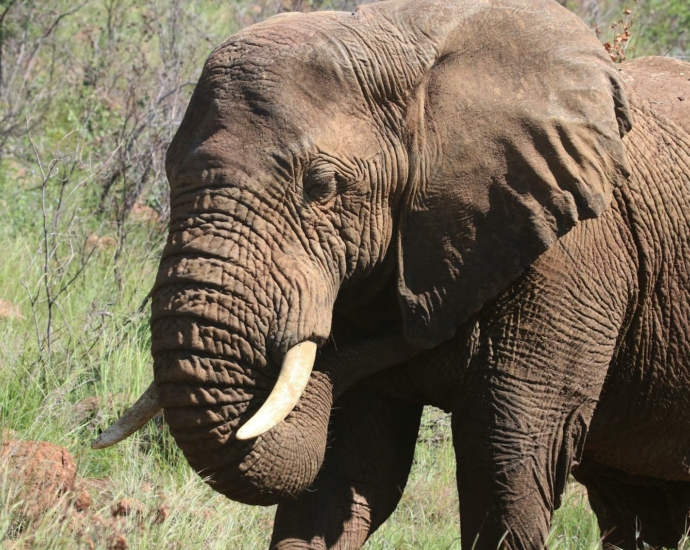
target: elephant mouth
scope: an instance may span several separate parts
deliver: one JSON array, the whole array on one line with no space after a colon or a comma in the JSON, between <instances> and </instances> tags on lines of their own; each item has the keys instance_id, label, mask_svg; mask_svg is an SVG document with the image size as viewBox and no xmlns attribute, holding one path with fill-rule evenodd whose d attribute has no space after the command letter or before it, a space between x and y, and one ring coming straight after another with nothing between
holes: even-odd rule
<instances>
[{"instance_id":1,"label":"elephant mouth","mask_svg":"<svg viewBox=\"0 0 690 550\"><path fill-rule=\"evenodd\" d=\"M271 392L260 408L235 434L237 440L248 440L257 438L280 424L292 411L299 401L309 381L316 357L318 347L316 343L306 340L290 348L284 356L279 376ZM153 381L147 389L131 407L112 425L98 436L91 445L93 449L102 449L117 444L133 434L162 409L156 385Z\"/></svg>"},{"instance_id":2,"label":"elephant mouth","mask_svg":"<svg viewBox=\"0 0 690 550\"><path fill-rule=\"evenodd\" d=\"M253 416L236 433L237 440L246 440L253 439L267 432L283 421L298 403L308 383L316 358L317 344L308 340L300 343L288 350L284 357L279 376L272 391L257 413Z\"/></svg>"}]
</instances>

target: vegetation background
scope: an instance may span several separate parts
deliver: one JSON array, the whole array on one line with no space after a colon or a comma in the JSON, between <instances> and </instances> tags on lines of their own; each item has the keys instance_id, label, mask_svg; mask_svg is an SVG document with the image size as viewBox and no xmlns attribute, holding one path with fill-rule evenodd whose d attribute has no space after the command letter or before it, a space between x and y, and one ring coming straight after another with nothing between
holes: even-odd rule
<instances>
[{"instance_id":1,"label":"vegetation background","mask_svg":"<svg viewBox=\"0 0 690 550\"><path fill-rule=\"evenodd\" d=\"M0 548L253 548L267 546L273 510L243 507L216 495L193 474L170 439L161 421L149 423L139 434L113 448L95 453L89 444L150 382L147 294L151 286L165 235L168 210L163 155L180 121L204 61L212 48L237 29L284 10L351 9L358 3L350 0L195 0L0 0L0 442L4 439L45 440L65 447L76 457L80 482L94 498L89 514L77 517L59 504L41 518L26 519L21 484L0 465ZM367 543L370 549L460 548L454 464L448 417L438 410L428 410L425 419L408 488L396 513ZM560 0L598 33L615 60L643 55L668 55L690 59L690 3L686 0ZM549 540L551 548L599 548L599 531L581 487L571 484ZM138 512L113 521L112 505L124 498L134 499Z\"/></svg>"}]
</instances>

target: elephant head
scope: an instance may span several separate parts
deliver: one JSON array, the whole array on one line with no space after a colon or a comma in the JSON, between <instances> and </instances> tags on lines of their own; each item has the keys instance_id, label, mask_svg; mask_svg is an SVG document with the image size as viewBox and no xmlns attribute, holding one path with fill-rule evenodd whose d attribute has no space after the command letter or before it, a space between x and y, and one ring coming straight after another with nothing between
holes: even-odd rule
<instances>
[{"instance_id":1,"label":"elephant head","mask_svg":"<svg viewBox=\"0 0 690 550\"><path fill-rule=\"evenodd\" d=\"M333 390L326 372L310 373L316 349L328 340L334 312L345 296L393 296L402 337L413 347L427 350L452 337L459 325L502 290L579 220L598 216L608 206L613 188L628 176L621 136L630 128L627 106L617 73L595 36L571 14L550 0L397 0L362 6L354 14L330 12L282 15L240 31L210 55L165 162L172 195L169 234L154 289L151 324L155 382L148 396L164 409L170 431L192 466L219 491L242 503L271 504L310 486L324 457Z\"/></svg>"}]
</instances>

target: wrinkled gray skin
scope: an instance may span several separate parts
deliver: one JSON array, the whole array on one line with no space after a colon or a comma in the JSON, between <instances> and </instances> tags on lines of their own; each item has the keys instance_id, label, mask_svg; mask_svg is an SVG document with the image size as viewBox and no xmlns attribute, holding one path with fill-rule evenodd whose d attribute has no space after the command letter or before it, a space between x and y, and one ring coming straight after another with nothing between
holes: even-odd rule
<instances>
[{"instance_id":1,"label":"wrinkled gray skin","mask_svg":"<svg viewBox=\"0 0 690 550\"><path fill-rule=\"evenodd\" d=\"M563 8L547 0L397 0L362 7L355 13L286 14L242 31L213 51L166 159L171 191L170 233L153 294L152 327L155 381L171 432L190 463L218 491L240 502L265 505L279 502L272 543L275 548L358 548L396 507L409 472L423 403L452 411L463 547L496 548L542 547L570 470L584 483L607 541L629 549L640 543L676 545L690 509L690 64L653 57L614 67L592 33ZM284 422L255 440L239 441L233 435L270 394L285 351L306 339L322 345L313 375L297 407Z\"/></svg>"}]
</instances>

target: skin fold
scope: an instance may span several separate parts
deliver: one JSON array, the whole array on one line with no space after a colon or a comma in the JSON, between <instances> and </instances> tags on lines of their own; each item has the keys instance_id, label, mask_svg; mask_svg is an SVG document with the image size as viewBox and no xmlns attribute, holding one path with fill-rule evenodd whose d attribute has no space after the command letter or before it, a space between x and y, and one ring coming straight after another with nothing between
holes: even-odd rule
<instances>
[{"instance_id":1,"label":"skin fold","mask_svg":"<svg viewBox=\"0 0 690 550\"><path fill-rule=\"evenodd\" d=\"M216 490L234 500L259 506L278 503L271 548L359 548L396 508L409 474L423 405L432 404L452 413L463 548L541 548L570 472L586 486L606 543L625 548L677 545L689 519L690 499L690 64L663 58L642 59L614 67L594 35L569 12L550 0L396 0L363 6L354 13L285 14L239 32L211 53L165 162L172 195L169 235L152 295L152 345L155 386L171 432L192 467ZM321 346L314 369L298 404L283 422L253 440L237 440L235 431L257 412L273 389L285 352L307 339Z\"/></svg>"}]
</instances>

